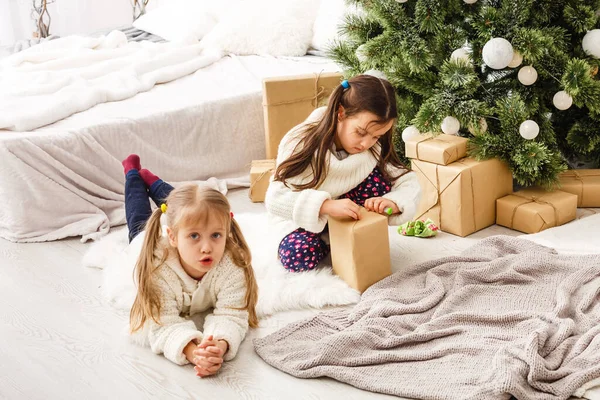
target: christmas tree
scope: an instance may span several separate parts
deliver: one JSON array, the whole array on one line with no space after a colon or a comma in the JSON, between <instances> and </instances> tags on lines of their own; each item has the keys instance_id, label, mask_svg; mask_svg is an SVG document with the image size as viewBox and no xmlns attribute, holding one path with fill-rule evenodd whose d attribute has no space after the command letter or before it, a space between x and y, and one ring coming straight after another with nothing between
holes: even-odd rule
<instances>
[{"instance_id":1,"label":"christmas tree","mask_svg":"<svg viewBox=\"0 0 600 400\"><path fill-rule=\"evenodd\" d=\"M347 76L368 72L383 74L396 87L399 115L395 136L397 152L403 153L403 138L426 132L456 134L470 138L470 154L479 159L496 157L507 161L519 185L553 187L558 174L567 168L567 161L577 157L585 157L598 167L600 160L600 83L598 71L600 60L600 0L347 0L360 11L349 14L340 28L341 39L330 47L330 56L344 67Z\"/></svg>"}]
</instances>

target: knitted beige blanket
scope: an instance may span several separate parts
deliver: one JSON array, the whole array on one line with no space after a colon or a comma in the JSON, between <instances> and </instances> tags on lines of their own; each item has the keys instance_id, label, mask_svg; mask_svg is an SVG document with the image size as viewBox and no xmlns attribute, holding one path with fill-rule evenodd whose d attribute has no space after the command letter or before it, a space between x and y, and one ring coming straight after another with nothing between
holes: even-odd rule
<instances>
[{"instance_id":1,"label":"knitted beige blanket","mask_svg":"<svg viewBox=\"0 0 600 400\"><path fill-rule=\"evenodd\" d=\"M295 323L254 342L256 351L266 362L283 371L300 378L330 377L366 390L419 399L508 399L512 395L521 400L566 399L585 383L600 376L600 260L597 255L559 255L554 251L524 239L496 236L481 241L458 256L447 257L407 268L379 282L364 293L360 302L352 310L326 312L309 319Z\"/></svg>"}]
</instances>

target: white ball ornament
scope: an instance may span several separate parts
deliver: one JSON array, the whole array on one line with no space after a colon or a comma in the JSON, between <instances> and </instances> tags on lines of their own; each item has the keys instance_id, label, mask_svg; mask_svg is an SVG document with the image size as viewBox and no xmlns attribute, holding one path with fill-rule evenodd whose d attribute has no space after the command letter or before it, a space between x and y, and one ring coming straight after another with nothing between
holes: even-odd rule
<instances>
[{"instance_id":1,"label":"white ball ornament","mask_svg":"<svg viewBox=\"0 0 600 400\"><path fill-rule=\"evenodd\" d=\"M473 4L477 2L477 0L462 0L467 4Z\"/></svg>"},{"instance_id":2,"label":"white ball ornament","mask_svg":"<svg viewBox=\"0 0 600 400\"><path fill-rule=\"evenodd\" d=\"M528 140L531 140L535 138L539 133L539 127L537 123L535 121L531 120L526 120L520 125L519 130L520 135L524 138Z\"/></svg>"},{"instance_id":3,"label":"white ball ornament","mask_svg":"<svg viewBox=\"0 0 600 400\"><path fill-rule=\"evenodd\" d=\"M396 0L396 2L401 3L405 3L409 0Z\"/></svg>"},{"instance_id":4,"label":"white ball ornament","mask_svg":"<svg viewBox=\"0 0 600 400\"><path fill-rule=\"evenodd\" d=\"M505 69L513 59L513 49L511 44L505 38L493 38L486 43L483 48L482 53L484 63L491 68L496 69Z\"/></svg>"},{"instance_id":5,"label":"white ball ornament","mask_svg":"<svg viewBox=\"0 0 600 400\"><path fill-rule=\"evenodd\" d=\"M405 142L413 138L419 137L420 136L420 132L419 131L414 125L411 125L407 127L402 131L402 140Z\"/></svg>"},{"instance_id":6,"label":"white ball ornament","mask_svg":"<svg viewBox=\"0 0 600 400\"><path fill-rule=\"evenodd\" d=\"M533 67L529 66L525 66L520 69L518 73L518 79L522 84L527 86L531 85L536 82L538 75L537 71Z\"/></svg>"},{"instance_id":7,"label":"white ball ornament","mask_svg":"<svg viewBox=\"0 0 600 400\"><path fill-rule=\"evenodd\" d=\"M587 54L596 58L600 58L600 29L594 29L587 32L582 41L582 45L583 49Z\"/></svg>"},{"instance_id":8,"label":"white ball ornament","mask_svg":"<svg viewBox=\"0 0 600 400\"><path fill-rule=\"evenodd\" d=\"M573 103L573 99L572 98L569 94L564 91L559 91L554 95L553 99L553 103L555 107L559 110L566 110L571 107Z\"/></svg>"},{"instance_id":9,"label":"white ball ornament","mask_svg":"<svg viewBox=\"0 0 600 400\"><path fill-rule=\"evenodd\" d=\"M459 60L463 60L470 63L470 56L469 52L465 49L464 48L460 48L455 50L451 53L450 60L452 61Z\"/></svg>"},{"instance_id":10,"label":"white ball ornament","mask_svg":"<svg viewBox=\"0 0 600 400\"><path fill-rule=\"evenodd\" d=\"M508 65L508 67L513 68L515 68L522 64L523 59L522 55L519 52L515 51L513 53L513 57L511 61Z\"/></svg>"},{"instance_id":11,"label":"white ball ornament","mask_svg":"<svg viewBox=\"0 0 600 400\"><path fill-rule=\"evenodd\" d=\"M359 62L364 62L367 60L367 56L365 53L365 44L362 44L357 48L355 53L357 58L358 58Z\"/></svg>"},{"instance_id":12,"label":"white ball ornament","mask_svg":"<svg viewBox=\"0 0 600 400\"><path fill-rule=\"evenodd\" d=\"M458 133L460 129L460 122L455 117L451 116L448 116L443 119L441 126L441 130L446 134L453 135L459 134Z\"/></svg>"}]
</instances>

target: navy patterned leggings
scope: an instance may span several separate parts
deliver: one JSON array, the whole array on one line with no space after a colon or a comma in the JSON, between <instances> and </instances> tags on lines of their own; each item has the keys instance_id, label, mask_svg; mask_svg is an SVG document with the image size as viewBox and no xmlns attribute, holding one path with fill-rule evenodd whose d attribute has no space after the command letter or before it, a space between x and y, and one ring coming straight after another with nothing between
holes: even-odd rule
<instances>
[{"instance_id":1,"label":"navy patterned leggings","mask_svg":"<svg viewBox=\"0 0 600 400\"><path fill-rule=\"evenodd\" d=\"M283 238L279 245L278 253L281 261L285 269L295 272L299 272L313 269L326 257L329 252L329 246L325 243L321 237L321 233L314 233L300 228L295 230ZM376 197L380 197L391 191L391 184L385 180L379 169L375 168L363 182L348 192L340 196L339 199L347 198L353 201L360 206L364 206L364 202L369 198Z\"/></svg>"},{"instance_id":2,"label":"navy patterned leggings","mask_svg":"<svg viewBox=\"0 0 600 400\"><path fill-rule=\"evenodd\" d=\"M132 169L125 175L125 205L126 217L129 233L129 242L131 242L140 232L144 230L146 224L152 213L150 198L158 207L162 204L173 189L171 185L160 179L156 180L148 189L136 169Z\"/></svg>"}]
</instances>

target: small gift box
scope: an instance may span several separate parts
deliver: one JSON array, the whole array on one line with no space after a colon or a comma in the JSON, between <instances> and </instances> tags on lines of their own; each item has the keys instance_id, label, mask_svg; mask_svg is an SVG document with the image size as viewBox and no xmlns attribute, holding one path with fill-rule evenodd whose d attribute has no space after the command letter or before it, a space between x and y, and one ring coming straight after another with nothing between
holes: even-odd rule
<instances>
[{"instance_id":1,"label":"small gift box","mask_svg":"<svg viewBox=\"0 0 600 400\"><path fill-rule=\"evenodd\" d=\"M250 176L250 182L249 196L252 202L263 202L272 176L275 170L275 160L254 160L251 165Z\"/></svg>"},{"instance_id":2,"label":"small gift box","mask_svg":"<svg viewBox=\"0 0 600 400\"><path fill-rule=\"evenodd\" d=\"M350 218L339 218L328 216L328 223L332 263L334 272L353 288L362 292L375 283L391 274L391 263L388 230L388 218L377 213L361 208L361 217L358 221Z\"/></svg>"},{"instance_id":3,"label":"small gift box","mask_svg":"<svg viewBox=\"0 0 600 400\"><path fill-rule=\"evenodd\" d=\"M600 169L582 169L578 170L570 170L563 173L559 176L560 190L577 195L578 199L578 207L600 207Z\"/></svg>"},{"instance_id":4,"label":"small gift box","mask_svg":"<svg viewBox=\"0 0 600 400\"><path fill-rule=\"evenodd\" d=\"M464 157L467 155L467 145L468 139L453 135L441 134L437 136L425 135L410 139L405 142L405 153L406 157L441 165L447 165Z\"/></svg>"},{"instance_id":5,"label":"small gift box","mask_svg":"<svg viewBox=\"0 0 600 400\"><path fill-rule=\"evenodd\" d=\"M547 192L542 189L536 188L531 188L522 190L513 194L503 197L497 200L497 215L496 224L504 226L525 233L536 233L554 226L559 226L575 219L577 207L577 196L573 194L562 191Z\"/></svg>"}]
</instances>

